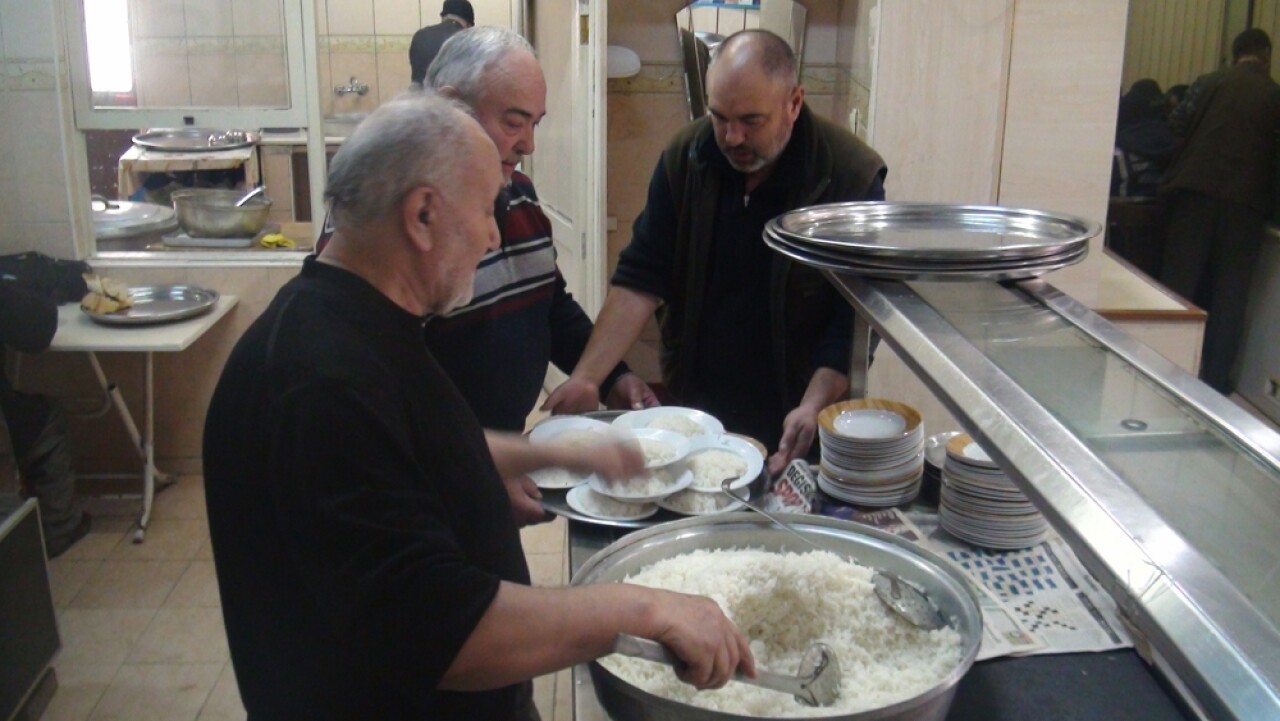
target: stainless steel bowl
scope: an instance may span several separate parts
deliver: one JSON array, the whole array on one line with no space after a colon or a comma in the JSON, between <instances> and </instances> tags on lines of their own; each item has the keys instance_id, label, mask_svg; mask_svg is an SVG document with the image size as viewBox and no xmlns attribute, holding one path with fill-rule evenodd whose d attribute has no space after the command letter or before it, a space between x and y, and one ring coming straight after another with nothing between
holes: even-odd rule
<instances>
[{"instance_id":1,"label":"stainless steel bowl","mask_svg":"<svg viewBox=\"0 0 1280 721\"><path fill-rule=\"evenodd\" d=\"M847 521L811 515L778 514L804 536L823 547L852 560L893 573L924 590L962 638L962 660L950 674L928 691L893 705L852 714L822 717L844 721L879 721L891 719L918 721L942 721L946 716L958 683L974 662L982 638L982 621L977 599L966 578L938 556L890 534ZM657 561L701 549L761 548L779 552L804 552L811 549L758 514L742 512L695 518L664 524L630 534L592 556L571 581L574 586L620 581ZM656 696L633 686L593 661L589 666L598 700L616 721L753 721L758 718L702 709Z\"/></svg>"},{"instance_id":2,"label":"stainless steel bowl","mask_svg":"<svg viewBox=\"0 0 1280 721\"><path fill-rule=\"evenodd\" d=\"M235 207L235 202L245 195L245 191L216 189L184 189L173 192L171 196L180 226L189 236L204 238L252 237L261 231L267 221L269 211L272 204L270 200L262 197L253 198L241 207Z\"/></svg>"}]
</instances>

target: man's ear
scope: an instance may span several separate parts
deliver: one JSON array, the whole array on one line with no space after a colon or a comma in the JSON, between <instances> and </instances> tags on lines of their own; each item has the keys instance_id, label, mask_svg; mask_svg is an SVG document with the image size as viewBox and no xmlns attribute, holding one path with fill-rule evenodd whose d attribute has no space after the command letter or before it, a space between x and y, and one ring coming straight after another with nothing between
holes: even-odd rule
<instances>
[{"instance_id":1,"label":"man's ear","mask_svg":"<svg viewBox=\"0 0 1280 721\"><path fill-rule=\"evenodd\" d=\"M436 93L451 100L461 101L461 93L453 86L449 85L445 85L437 89L436 88Z\"/></svg>"},{"instance_id":2,"label":"man's ear","mask_svg":"<svg viewBox=\"0 0 1280 721\"><path fill-rule=\"evenodd\" d=\"M401 221L407 235L420 250L427 251L432 248L435 226L434 221L436 217L440 199L438 192L431 186L419 186L410 191L405 197L401 206Z\"/></svg>"}]
</instances>

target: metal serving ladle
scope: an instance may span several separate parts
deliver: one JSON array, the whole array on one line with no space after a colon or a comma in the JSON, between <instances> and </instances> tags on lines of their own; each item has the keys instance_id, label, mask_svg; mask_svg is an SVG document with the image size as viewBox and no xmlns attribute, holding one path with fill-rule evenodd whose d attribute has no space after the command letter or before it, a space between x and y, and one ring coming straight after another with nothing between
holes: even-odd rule
<instances>
[{"instance_id":1,"label":"metal serving ladle","mask_svg":"<svg viewBox=\"0 0 1280 721\"><path fill-rule=\"evenodd\" d=\"M234 203L234 207L241 207L249 201L265 192L265 185L259 185L246 193Z\"/></svg>"},{"instance_id":2,"label":"metal serving ladle","mask_svg":"<svg viewBox=\"0 0 1280 721\"><path fill-rule=\"evenodd\" d=\"M733 680L771 690L792 694L799 702L812 706L831 706L839 696L841 677L838 661L833 649L822 643L814 643L806 652L802 658L797 675L793 676L757 669L757 678L749 678L735 671ZM618 634L615 640L613 652L665 664L677 669L684 669L685 663L660 643L627 634Z\"/></svg>"},{"instance_id":3,"label":"metal serving ladle","mask_svg":"<svg viewBox=\"0 0 1280 721\"><path fill-rule=\"evenodd\" d=\"M936 605L922 592L888 571L877 570L872 578L876 596L894 613L912 625L927 630L937 630L947 625ZM745 498L736 494L729 486L736 478L722 480L721 491L760 514L807 545L819 550L827 550L812 541L781 520Z\"/></svg>"}]
</instances>

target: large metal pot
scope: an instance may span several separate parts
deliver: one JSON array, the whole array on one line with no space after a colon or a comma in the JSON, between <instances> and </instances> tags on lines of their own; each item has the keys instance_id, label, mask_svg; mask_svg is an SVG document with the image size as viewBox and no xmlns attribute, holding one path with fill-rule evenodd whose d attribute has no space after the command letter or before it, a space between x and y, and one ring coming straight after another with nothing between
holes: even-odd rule
<instances>
[{"instance_id":1,"label":"large metal pot","mask_svg":"<svg viewBox=\"0 0 1280 721\"><path fill-rule=\"evenodd\" d=\"M236 207L235 202L244 196L244 191L216 189L182 189L171 194L179 225L189 236L201 238L229 238L252 237L258 234L266 223L272 202L261 196L251 199L242 206Z\"/></svg>"},{"instance_id":2,"label":"large metal pot","mask_svg":"<svg viewBox=\"0 0 1280 721\"><path fill-rule=\"evenodd\" d=\"M946 678L925 693L890 706L852 714L824 717L844 721L880 721L885 720L944 721L958 683L974 662L982 638L982 620L976 597L965 577L938 556L885 532L842 520L810 515L778 514L803 535L823 547L852 560L893 573L924 590L962 637L962 661ZM805 552L811 549L758 514L742 512L695 518L660 525L632 533L593 555L571 581L573 586L620 581L654 562L700 549L760 548L780 552ZM617 677L595 661L589 665L598 699L615 721L752 721L756 718L698 708L650 694Z\"/></svg>"}]
</instances>

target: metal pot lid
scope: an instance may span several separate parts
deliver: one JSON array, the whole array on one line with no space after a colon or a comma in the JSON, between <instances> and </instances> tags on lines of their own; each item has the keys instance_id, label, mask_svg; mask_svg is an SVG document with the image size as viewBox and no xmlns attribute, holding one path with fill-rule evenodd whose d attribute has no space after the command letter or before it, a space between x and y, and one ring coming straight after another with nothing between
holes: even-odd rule
<instances>
[{"instance_id":1,"label":"metal pot lid","mask_svg":"<svg viewBox=\"0 0 1280 721\"><path fill-rule=\"evenodd\" d=\"M132 137L134 144L145 149L172 152L211 152L255 146L259 140L259 134L253 131L203 128L176 128L172 129L152 129Z\"/></svg>"},{"instance_id":2,"label":"metal pot lid","mask_svg":"<svg viewBox=\"0 0 1280 721\"><path fill-rule=\"evenodd\" d=\"M95 196L92 203L95 238L106 239L125 237L146 233L170 230L177 227L177 220L173 208L152 203L108 200Z\"/></svg>"},{"instance_id":3,"label":"metal pot lid","mask_svg":"<svg viewBox=\"0 0 1280 721\"><path fill-rule=\"evenodd\" d=\"M788 212L770 221L766 227L781 237L793 242L821 246L856 258L860 256L890 257L931 262L990 260L995 261L1038 258L1078 251L1101 231L1099 224L1076 217L1032 210L985 206L912 203L855 202L813 206Z\"/></svg>"}]
</instances>

